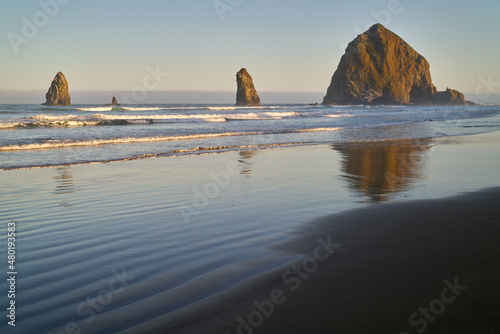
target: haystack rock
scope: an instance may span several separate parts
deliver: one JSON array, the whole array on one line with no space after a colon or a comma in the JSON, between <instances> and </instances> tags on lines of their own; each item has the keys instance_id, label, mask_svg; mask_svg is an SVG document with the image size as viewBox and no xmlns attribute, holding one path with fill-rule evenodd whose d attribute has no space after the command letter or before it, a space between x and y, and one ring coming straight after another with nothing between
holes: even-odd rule
<instances>
[{"instance_id":1,"label":"haystack rock","mask_svg":"<svg viewBox=\"0 0 500 334\"><path fill-rule=\"evenodd\" d=\"M254 86L252 78L246 69L242 68L236 75L237 81L237 97L236 106L257 106L261 105L260 98L257 93Z\"/></svg>"},{"instance_id":2,"label":"haystack rock","mask_svg":"<svg viewBox=\"0 0 500 334\"><path fill-rule=\"evenodd\" d=\"M120 104L118 102L117 98L113 96L111 104L106 104L109 106L119 106Z\"/></svg>"},{"instance_id":3,"label":"haystack rock","mask_svg":"<svg viewBox=\"0 0 500 334\"><path fill-rule=\"evenodd\" d=\"M70 96L68 90L68 84L66 78L62 72L58 72L53 81L46 95L46 102L42 105L55 106L66 106L71 104Z\"/></svg>"},{"instance_id":4,"label":"haystack rock","mask_svg":"<svg viewBox=\"0 0 500 334\"><path fill-rule=\"evenodd\" d=\"M331 83L324 98L323 104L464 104L463 94L453 89L438 93L431 79L429 63L407 43L397 35L380 24L374 24L370 29L356 37L348 46L332 78Z\"/></svg>"}]
</instances>

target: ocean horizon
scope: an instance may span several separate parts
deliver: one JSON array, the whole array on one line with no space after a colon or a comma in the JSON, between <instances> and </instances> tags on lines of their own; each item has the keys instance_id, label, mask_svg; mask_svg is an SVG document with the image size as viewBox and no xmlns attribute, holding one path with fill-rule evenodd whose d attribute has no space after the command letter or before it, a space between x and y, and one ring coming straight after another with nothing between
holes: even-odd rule
<instances>
[{"instance_id":1,"label":"ocean horizon","mask_svg":"<svg viewBox=\"0 0 500 334\"><path fill-rule=\"evenodd\" d=\"M105 104L110 103L113 96L117 97L118 101L123 104L229 104L234 103L236 99L234 91L202 91L180 90L166 90L162 91L148 90L143 100L134 102L131 98L131 91L122 91L112 90L106 91L70 90L73 104ZM298 104L321 103L326 92L297 92L275 91L258 91L264 104ZM0 104L42 104L45 100L46 90L5 90L0 90ZM500 94L483 94L465 93L465 99L478 104L500 104ZM129 103L125 103L128 99Z\"/></svg>"},{"instance_id":2,"label":"ocean horizon","mask_svg":"<svg viewBox=\"0 0 500 334\"><path fill-rule=\"evenodd\" d=\"M70 90L72 100L72 104L105 104L110 103L113 96L117 98L120 103L125 104L230 104L236 101L235 91L201 91L179 90L159 91L149 90L140 101L132 99L132 91L74 91ZM259 95L262 97L263 103L270 104L297 104L321 102L325 92L293 92L259 91ZM19 90L0 90L0 103L7 104L41 104L45 99L46 90L31 90L27 91Z\"/></svg>"}]
</instances>

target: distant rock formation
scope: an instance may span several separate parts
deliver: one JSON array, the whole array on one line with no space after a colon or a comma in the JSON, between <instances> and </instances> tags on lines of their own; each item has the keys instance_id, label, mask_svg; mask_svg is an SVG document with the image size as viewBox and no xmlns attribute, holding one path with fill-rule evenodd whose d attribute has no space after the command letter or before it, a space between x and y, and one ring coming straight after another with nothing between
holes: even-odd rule
<instances>
[{"instance_id":1,"label":"distant rock formation","mask_svg":"<svg viewBox=\"0 0 500 334\"><path fill-rule=\"evenodd\" d=\"M242 68L236 75L237 81L237 97L236 106L257 106L261 105L260 98L257 93L254 86L252 78L246 69Z\"/></svg>"},{"instance_id":2,"label":"distant rock formation","mask_svg":"<svg viewBox=\"0 0 500 334\"><path fill-rule=\"evenodd\" d=\"M114 96L113 96L111 104L105 104L108 106L119 106L120 104L118 102L117 98Z\"/></svg>"},{"instance_id":3,"label":"distant rock formation","mask_svg":"<svg viewBox=\"0 0 500 334\"><path fill-rule=\"evenodd\" d=\"M434 104L441 105L457 105L472 104L471 102L465 101L464 96L462 93L456 90L450 89L448 87L446 91L438 92L432 95L432 101Z\"/></svg>"},{"instance_id":4,"label":"distant rock formation","mask_svg":"<svg viewBox=\"0 0 500 334\"><path fill-rule=\"evenodd\" d=\"M461 104L465 104L462 93L452 90L437 93L436 88L432 83L429 63L408 44L398 36L380 24L375 24L370 29L356 37L348 46L332 78L331 83L324 98L323 104Z\"/></svg>"},{"instance_id":5,"label":"distant rock formation","mask_svg":"<svg viewBox=\"0 0 500 334\"><path fill-rule=\"evenodd\" d=\"M56 106L66 106L71 105L71 101L70 96L68 90L68 84L66 78L62 72L58 72L53 81L46 95L46 102L41 105Z\"/></svg>"}]
</instances>

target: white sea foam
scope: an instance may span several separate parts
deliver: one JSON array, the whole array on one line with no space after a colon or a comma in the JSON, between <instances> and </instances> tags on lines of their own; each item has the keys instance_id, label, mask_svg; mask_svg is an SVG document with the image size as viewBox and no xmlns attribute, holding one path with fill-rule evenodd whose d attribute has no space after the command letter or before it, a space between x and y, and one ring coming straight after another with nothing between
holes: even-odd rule
<instances>
[{"instance_id":1,"label":"white sea foam","mask_svg":"<svg viewBox=\"0 0 500 334\"><path fill-rule=\"evenodd\" d=\"M113 107L111 106L107 107L100 107L82 108L76 108L76 110L83 111L101 112L104 111L112 111Z\"/></svg>"},{"instance_id":2,"label":"white sea foam","mask_svg":"<svg viewBox=\"0 0 500 334\"><path fill-rule=\"evenodd\" d=\"M169 136L141 137L111 138L109 139L101 139L77 141L69 140L49 140L42 143L36 143L20 145L16 145L0 146L0 151L13 151L28 150L51 149L70 147L95 146L114 144L120 144L143 143L151 142L172 141L188 140L210 138L237 136L248 136L268 134L275 134L298 133L307 132L330 131L335 131L341 129L340 127L332 127L330 128L314 128L294 130L257 131L247 132L233 132L213 133L197 134L191 135Z\"/></svg>"},{"instance_id":3,"label":"white sea foam","mask_svg":"<svg viewBox=\"0 0 500 334\"><path fill-rule=\"evenodd\" d=\"M61 115L54 116L50 115L38 115L29 118L39 121L63 121L74 120L83 121L106 120L147 120L151 119L158 120L166 120L175 119L179 120L186 119L219 119L223 118L228 119L272 119L299 115L295 112L264 112L260 113L248 113L226 114L166 114L144 115L114 114L102 114L100 113L89 116Z\"/></svg>"},{"instance_id":4,"label":"white sea foam","mask_svg":"<svg viewBox=\"0 0 500 334\"><path fill-rule=\"evenodd\" d=\"M220 118L229 119L269 119L269 117L265 115L261 115L256 113L250 113L246 114L173 114L139 115L128 115L96 114L92 116L102 120L136 120L141 119L164 120L176 120L199 119L207 120L214 119L222 119Z\"/></svg>"},{"instance_id":5,"label":"white sea foam","mask_svg":"<svg viewBox=\"0 0 500 334\"><path fill-rule=\"evenodd\" d=\"M4 128L4 129L17 127L21 128L50 127L73 127L88 126L99 125L100 120L92 117L83 116L67 115L59 115L55 116L51 115L40 114L24 119L12 122L0 122L0 128Z\"/></svg>"},{"instance_id":6,"label":"white sea foam","mask_svg":"<svg viewBox=\"0 0 500 334\"><path fill-rule=\"evenodd\" d=\"M340 114L336 115L321 115L324 117L334 118L347 117L351 117L352 115L343 114Z\"/></svg>"},{"instance_id":7,"label":"white sea foam","mask_svg":"<svg viewBox=\"0 0 500 334\"><path fill-rule=\"evenodd\" d=\"M121 107L121 109L129 111L155 111L164 109L166 108L152 107Z\"/></svg>"},{"instance_id":8,"label":"white sea foam","mask_svg":"<svg viewBox=\"0 0 500 334\"><path fill-rule=\"evenodd\" d=\"M5 121L0 123L0 128L13 128L17 127L21 128L34 127L71 127L86 126L109 125L118 124L116 125L133 124L164 123L175 122L212 122L210 123L224 122L227 120L276 120L300 114L292 111L290 112L258 112L227 114L165 114L143 115L117 114L107 114L99 113L91 115L80 116L71 114L67 115L48 115L42 114L12 122Z\"/></svg>"},{"instance_id":9,"label":"white sea foam","mask_svg":"<svg viewBox=\"0 0 500 334\"><path fill-rule=\"evenodd\" d=\"M316 128L304 129L296 130L295 132L299 133L306 132L314 132L331 131L336 131L342 129L341 127L324 127L320 128Z\"/></svg>"},{"instance_id":10,"label":"white sea foam","mask_svg":"<svg viewBox=\"0 0 500 334\"><path fill-rule=\"evenodd\" d=\"M206 107L203 109L210 110L236 110L239 108L235 107Z\"/></svg>"},{"instance_id":11,"label":"white sea foam","mask_svg":"<svg viewBox=\"0 0 500 334\"><path fill-rule=\"evenodd\" d=\"M266 116L275 117L286 117L295 116L299 115L299 113L292 111L288 112L263 112L262 114Z\"/></svg>"},{"instance_id":12,"label":"white sea foam","mask_svg":"<svg viewBox=\"0 0 500 334\"><path fill-rule=\"evenodd\" d=\"M336 118L353 116L346 114L331 114L320 111L307 112L287 111L251 111L253 112L229 113L189 113L183 114L179 113L175 114L132 114L122 113L118 114L114 113L97 113L89 115L76 115L72 114L60 115L41 114L22 119L7 119L0 121L0 129L50 127L74 127L108 125L144 124L159 123L192 123L201 122L220 123L229 120L235 121L240 120L279 120L284 118L297 116L306 117L323 117ZM151 110L155 110L160 108L148 108L143 109ZM100 110L103 108L88 108L91 109ZM143 108L136 108L137 111ZM247 107L247 109L256 109Z\"/></svg>"},{"instance_id":13,"label":"white sea foam","mask_svg":"<svg viewBox=\"0 0 500 334\"><path fill-rule=\"evenodd\" d=\"M214 111L218 110L225 111L223 110L231 111L229 110L250 109L287 109L287 107L279 106L212 106L208 107L204 106L193 106L185 107L187 106L171 107L136 107L114 106L105 106L103 107L74 108L77 110L82 111L94 111L98 112L107 111L111 111L116 108L118 108L127 111L146 111L169 110L214 110Z\"/></svg>"},{"instance_id":14,"label":"white sea foam","mask_svg":"<svg viewBox=\"0 0 500 334\"><path fill-rule=\"evenodd\" d=\"M248 109L287 109L287 107L277 106L230 106L232 107L225 106L222 106L218 107L205 107L205 109L210 110L229 110Z\"/></svg>"},{"instance_id":15,"label":"white sea foam","mask_svg":"<svg viewBox=\"0 0 500 334\"><path fill-rule=\"evenodd\" d=\"M236 136L257 134L259 133L243 132L240 133L236 132L224 132L226 133L203 134L176 136L137 137L116 138L79 141L63 140L65 141L51 140L42 143L38 143L19 145L0 146L0 151L30 150L47 149L51 149L69 147L91 146L95 146L111 144L119 144L142 143L151 142L168 141L185 140L231 136Z\"/></svg>"},{"instance_id":16,"label":"white sea foam","mask_svg":"<svg viewBox=\"0 0 500 334\"><path fill-rule=\"evenodd\" d=\"M160 109L165 110L198 110L207 109L204 107L197 107L199 106L193 107L195 106L189 107L182 106L178 106L176 107L163 107Z\"/></svg>"}]
</instances>

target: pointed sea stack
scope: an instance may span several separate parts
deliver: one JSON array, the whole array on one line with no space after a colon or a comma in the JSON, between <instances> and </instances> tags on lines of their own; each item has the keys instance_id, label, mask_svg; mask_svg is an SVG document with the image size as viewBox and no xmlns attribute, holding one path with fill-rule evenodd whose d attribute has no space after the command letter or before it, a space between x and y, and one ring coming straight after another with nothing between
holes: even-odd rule
<instances>
[{"instance_id":1,"label":"pointed sea stack","mask_svg":"<svg viewBox=\"0 0 500 334\"><path fill-rule=\"evenodd\" d=\"M344 105L357 104L464 104L463 95L457 91L437 92L435 87L432 83L429 63L407 43L397 35L380 24L375 24L370 29L356 37L348 46L332 78L331 83L324 98L323 104L339 104Z\"/></svg>"},{"instance_id":2,"label":"pointed sea stack","mask_svg":"<svg viewBox=\"0 0 500 334\"><path fill-rule=\"evenodd\" d=\"M237 97L236 106L257 106L261 105L260 98L257 93L254 86L252 78L246 69L242 68L236 75L237 83Z\"/></svg>"},{"instance_id":3,"label":"pointed sea stack","mask_svg":"<svg viewBox=\"0 0 500 334\"><path fill-rule=\"evenodd\" d=\"M62 72L58 72L53 81L46 95L46 102L41 105L54 106L66 106L71 105L71 101L70 96L68 90L68 84L66 78Z\"/></svg>"},{"instance_id":4,"label":"pointed sea stack","mask_svg":"<svg viewBox=\"0 0 500 334\"><path fill-rule=\"evenodd\" d=\"M112 98L112 100L111 104L105 104L108 106L120 106L120 104L119 104L117 99L114 95Z\"/></svg>"}]
</instances>

